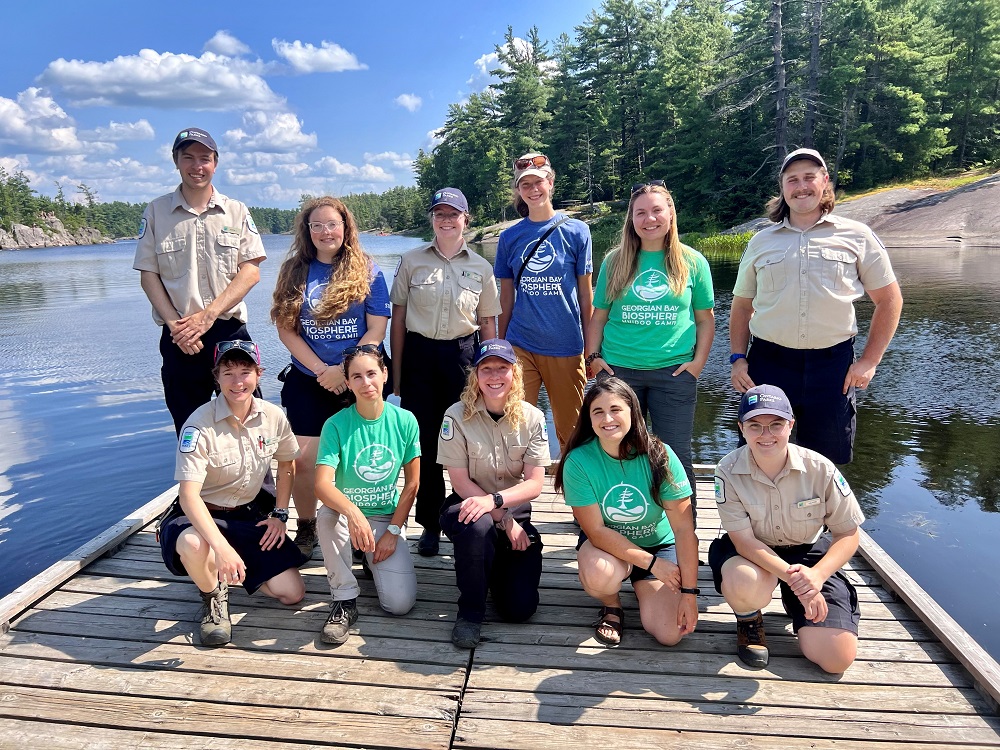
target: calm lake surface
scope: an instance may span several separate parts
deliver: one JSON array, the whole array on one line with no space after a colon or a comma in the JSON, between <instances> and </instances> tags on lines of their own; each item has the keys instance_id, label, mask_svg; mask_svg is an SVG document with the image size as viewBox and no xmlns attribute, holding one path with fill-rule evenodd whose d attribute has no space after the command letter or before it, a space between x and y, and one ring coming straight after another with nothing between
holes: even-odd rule
<instances>
[{"instance_id":1,"label":"calm lake surface","mask_svg":"<svg viewBox=\"0 0 1000 750\"><path fill-rule=\"evenodd\" d=\"M132 264L135 242L114 245L0 252L0 597L172 485L175 437L162 397L157 349L158 333ZM864 528L996 659L1000 654L1000 546L1000 392L995 386L996 362L1000 361L1000 250L905 250L890 251L906 299L900 328L870 390L859 397L859 429L855 462L844 470L869 517ZM736 263L712 261L717 295L717 340L702 378L695 435L695 460L712 464L735 446L736 398L728 383L728 313ZM262 280L248 297L251 335L261 344L266 371L262 384L266 399L279 402L276 375L289 359L267 317L275 278L290 237L265 236L269 260L262 265ZM420 242L409 238L364 236L365 247L376 257L390 283L399 255ZM864 333L872 306L866 300L858 306Z\"/></svg>"}]
</instances>

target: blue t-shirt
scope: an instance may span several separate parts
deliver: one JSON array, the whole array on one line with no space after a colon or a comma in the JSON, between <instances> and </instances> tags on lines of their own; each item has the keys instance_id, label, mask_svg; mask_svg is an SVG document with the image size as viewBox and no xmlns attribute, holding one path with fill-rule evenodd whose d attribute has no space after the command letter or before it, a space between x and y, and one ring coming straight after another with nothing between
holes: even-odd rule
<instances>
[{"instance_id":1,"label":"blue t-shirt","mask_svg":"<svg viewBox=\"0 0 1000 750\"><path fill-rule=\"evenodd\" d=\"M584 344L580 320L577 277L593 272L592 245L589 227L582 221L569 219L554 230L534 254L525 268L516 292L516 298L505 338L512 344L532 353L550 356L574 356L582 353ZM549 227L564 216L558 213L546 222L533 222L526 218L500 233L495 263L495 278L515 281L525 257Z\"/></svg>"},{"instance_id":2,"label":"blue t-shirt","mask_svg":"<svg viewBox=\"0 0 1000 750\"><path fill-rule=\"evenodd\" d=\"M369 293L365 300L353 303L342 315L325 326L318 325L313 314L313 308L321 299L330 280L332 266L313 259L310 266L300 313L300 334L316 355L327 365L336 365L342 362L344 349L356 344L367 332L367 314L390 318L391 308L387 286L382 272L376 265L374 277L370 284ZM313 375L311 370L292 357L293 364L305 374Z\"/></svg>"}]
</instances>

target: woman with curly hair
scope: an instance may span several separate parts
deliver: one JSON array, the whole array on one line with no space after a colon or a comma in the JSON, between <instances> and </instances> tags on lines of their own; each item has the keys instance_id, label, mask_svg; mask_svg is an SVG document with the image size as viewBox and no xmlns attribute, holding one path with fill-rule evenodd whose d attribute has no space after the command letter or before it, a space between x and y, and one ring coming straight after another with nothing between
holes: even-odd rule
<instances>
[{"instance_id":1,"label":"woman with curly hair","mask_svg":"<svg viewBox=\"0 0 1000 750\"><path fill-rule=\"evenodd\" d=\"M453 644L461 648L473 648L479 643L488 590L501 617L508 622L521 622L532 616L537 608L543 545L539 534L530 521L530 501L540 495L546 466L550 464L544 414L525 400L522 370L512 347L506 340L494 339L481 343L460 400L446 411L438 438L437 460L446 467L454 491L445 502L440 518L442 528L454 546L454 561L459 592L458 614L452 635Z\"/></svg>"},{"instance_id":2,"label":"woman with curly hair","mask_svg":"<svg viewBox=\"0 0 1000 750\"><path fill-rule=\"evenodd\" d=\"M647 430L637 397L623 380L610 376L594 384L584 398L581 416L556 473L555 490L562 491L581 529L578 551L579 576L586 592L601 602L594 638L610 647L620 643L625 625L620 590L624 579L631 579L638 602L642 627L663 645L674 645L696 628L697 613L698 546L691 509L691 488L675 453Z\"/></svg>"},{"instance_id":3,"label":"woman with curly hair","mask_svg":"<svg viewBox=\"0 0 1000 750\"><path fill-rule=\"evenodd\" d=\"M279 338L293 356L281 393L281 400L302 451L297 459L293 498L298 517L296 544L308 558L317 544L316 527L317 498L313 489L318 440L326 419L353 403L342 366L344 349L368 343L381 344L385 336L391 311L387 287L381 270L361 246L355 218L341 200L328 196L307 200L295 220L295 236L276 282L270 318L277 325Z\"/></svg>"}]
</instances>

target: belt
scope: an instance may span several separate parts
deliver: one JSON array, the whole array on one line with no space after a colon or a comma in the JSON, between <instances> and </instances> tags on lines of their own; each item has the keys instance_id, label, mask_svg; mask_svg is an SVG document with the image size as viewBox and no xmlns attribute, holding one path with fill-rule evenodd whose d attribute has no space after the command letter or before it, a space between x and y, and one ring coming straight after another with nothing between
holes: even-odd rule
<instances>
[{"instance_id":1,"label":"belt","mask_svg":"<svg viewBox=\"0 0 1000 750\"><path fill-rule=\"evenodd\" d=\"M243 508L246 504L229 507L216 505L208 502L204 502L207 509L211 511L231 511Z\"/></svg>"}]
</instances>

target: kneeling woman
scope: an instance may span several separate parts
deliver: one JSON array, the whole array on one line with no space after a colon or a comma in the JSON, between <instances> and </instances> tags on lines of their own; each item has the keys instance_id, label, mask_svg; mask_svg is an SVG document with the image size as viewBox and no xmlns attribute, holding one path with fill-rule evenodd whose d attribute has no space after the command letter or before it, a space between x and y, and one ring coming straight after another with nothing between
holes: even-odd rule
<instances>
[{"instance_id":1,"label":"kneeling woman","mask_svg":"<svg viewBox=\"0 0 1000 750\"><path fill-rule=\"evenodd\" d=\"M458 616L452 635L453 644L461 648L473 648L479 643L488 589L501 619L516 623L530 618L537 608L543 546L539 534L530 522L530 502L540 494L546 468L550 461L544 415L535 407L523 401L524 391L521 367L509 342L495 338L480 344L460 401L446 410L438 441L438 459L446 468L454 491L447 499L441 514L441 527L454 546L455 569L459 591Z\"/></svg>"},{"instance_id":2,"label":"kneeling woman","mask_svg":"<svg viewBox=\"0 0 1000 750\"><path fill-rule=\"evenodd\" d=\"M761 609L770 602L775 586L780 584L782 601L805 657L830 673L843 673L855 660L860 616L857 593L840 569L854 555L859 543L859 527L865 518L851 489L834 464L819 453L788 443L795 417L785 393L776 386L764 385L751 388L742 397L739 412L739 428L747 444L724 457L716 468L716 498L725 535L713 541L708 554L716 586L737 615L737 656L751 667L765 667L769 661ZM830 530L832 540L822 535L824 526Z\"/></svg>"},{"instance_id":3,"label":"kneeling woman","mask_svg":"<svg viewBox=\"0 0 1000 750\"><path fill-rule=\"evenodd\" d=\"M381 608L395 616L408 613L416 600L416 578L403 527L415 498L419 482L420 446L417 421L411 413L384 401L382 396L388 373L376 343L345 348L343 364L348 386L356 399L356 404L330 417L323 426L318 447L315 491L322 504L316 521L334 603L321 635L322 642L338 644L347 641L349 629L358 618L357 599L360 589L352 568L352 545L364 553L373 577ZM401 466L404 473L404 486L401 494L396 485Z\"/></svg>"},{"instance_id":4,"label":"kneeling woman","mask_svg":"<svg viewBox=\"0 0 1000 750\"><path fill-rule=\"evenodd\" d=\"M171 573L190 576L200 591L205 606L200 628L201 644L211 646L227 644L231 638L227 586L240 583L251 594L258 590L290 606L304 597L304 584L297 568L305 559L285 532L298 445L281 408L252 396L262 373L258 345L245 341L224 341L216 345L214 376L220 388L220 396L195 410L180 431L174 478L180 482L179 501L160 524L159 535L162 556ZM261 487L273 458L278 461L277 499Z\"/></svg>"},{"instance_id":5,"label":"kneeling woman","mask_svg":"<svg viewBox=\"0 0 1000 750\"><path fill-rule=\"evenodd\" d=\"M556 474L555 489L563 492L582 530L578 554L579 575L585 591L602 603L594 637L608 646L619 645L625 625L619 590L623 581L630 578L639 603L641 623L646 631L664 645L673 645L695 629L698 617L697 598L698 549L690 503L692 492L683 467L674 452L648 431L635 393L621 379L611 377L598 382L585 395L581 415Z\"/></svg>"}]
</instances>

